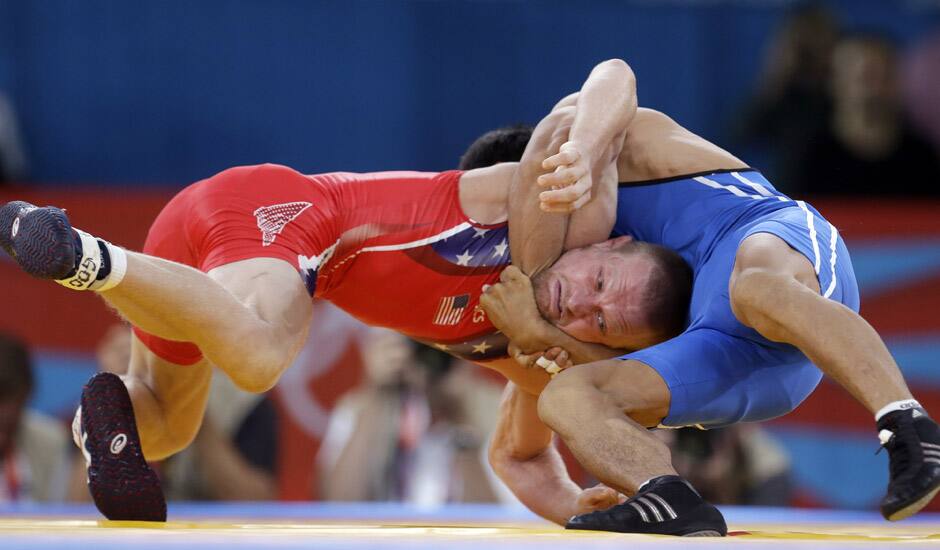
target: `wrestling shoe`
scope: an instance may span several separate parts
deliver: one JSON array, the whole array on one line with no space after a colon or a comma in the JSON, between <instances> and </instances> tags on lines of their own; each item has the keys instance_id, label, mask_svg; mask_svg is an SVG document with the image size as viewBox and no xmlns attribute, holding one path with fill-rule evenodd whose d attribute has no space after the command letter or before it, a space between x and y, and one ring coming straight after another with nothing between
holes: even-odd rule
<instances>
[{"instance_id":1,"label":"wrestling shoe","mask_svg":"<svg viewBox=\"0 0 940 550\"><path fill-rule=\"evenodd\" d=\"M119 377L110 373L98 373L92 377L83 389L81 404L73 424L73 433L87 463L87 483L95 504L99 511L110 520L166 521L167 509L159 478L146 462L142 452L131 401L125 385Z\"/></svg>"},{"instance_id":2,"label":"wrestling shoe","mask_svg":"<svg viewBox=\"0 0 940 550\"><path fill-rule=\"evenodd\" d=\"M0 208L0 246L29 274L39 278L55 280L59 284L75 290L88 290L103 291L114 287L122 280L126 269L126 255L123 250L82 231L73 228L63 210L53 207L39 207L20 201L13 201Z\"/></svg>"},{"instance_id":3,"label":"wrestling shoe","mask_svg":"<svg viewBox=\"0 0 940 550\"><path fill-rule=\"evenodd\" d=\"M8 254L15 258L17 262L26 272L39 278L52 279L64 279L75 269L76 247L72 229L64 212L57 208L51 207L39 208L21 201L6 203L0 210L0 244Z\"/></svg>"},{"instance_id":4,"label":"wrestling shoe","mask_svg":"<svg viewBox=\"0 0 940 550\"><path fill-rule=\"evenodd\" d=\"M651 480L642 486L635 496L623 503L604 510L576 516L570 519L566 525L566 529L610 531L626 533L653 534L681 536L724 536L728 533L725 520L716 507L704 501L688 482L677 476L661 476Z\"/></svg>"},{"instance_id":5,"label":"wrestling shoe","mask_svg":"<svg viewBox=\"0 0 940 550\"><path fill-rule=\"evenodd\" d=\"M921 407L893 411L884 415L877 423L881 445L888 451L890 463L889 468L890 475L887 493L881 503L881 513L888 521L897 521L915 514L928 504L940 490L940 427Z\"/></svg>"}]
</instances>

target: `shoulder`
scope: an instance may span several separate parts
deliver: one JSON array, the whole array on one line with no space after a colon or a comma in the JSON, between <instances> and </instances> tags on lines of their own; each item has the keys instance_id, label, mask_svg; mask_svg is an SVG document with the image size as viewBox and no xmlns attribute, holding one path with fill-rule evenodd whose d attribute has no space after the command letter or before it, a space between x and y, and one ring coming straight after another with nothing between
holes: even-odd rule
<instances>
[{"instance_id":1,"label":"shoulder","mask_svg":"<svg viewBox=\"0 0 940 550\"><path fill-rule=\"evenodd\" d=\"M618 170L621 181L643 181L721 169L734 169L745 168L746 164L727 151L686 129L669 116L657 110L640 107L627 132L622 151L618 160Z\"/></svg>"}]
</instances>

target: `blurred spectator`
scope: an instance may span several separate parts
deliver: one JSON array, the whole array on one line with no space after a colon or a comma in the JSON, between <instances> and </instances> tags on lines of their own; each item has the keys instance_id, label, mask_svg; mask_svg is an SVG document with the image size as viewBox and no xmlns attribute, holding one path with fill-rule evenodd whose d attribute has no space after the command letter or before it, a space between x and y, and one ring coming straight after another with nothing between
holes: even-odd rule
<instances>
[{"instance_id":1,"label":"blurred spectator","mask_svg":"<svg viewBox=\"0 0 940 550\"><path fill-rule=\"evenodd\" d=\"M26 176L27 166L16 114L12 103L6 95L0 92L0 183L10 181L23 180Z\"/></svg>"},{"instance_id":2,"label":"blurred spectator","mask_svg":"<svg viewBox=\"0 0 940 550\"><path fill-rule=\"evenodd\" d=\"M839 32L834 17L825 7L812 2L796 10L787 18L771 42L755 96L748 103L734 131L734 138L744 149L755 148L766 151L763 156L768 156L769 165L761 168L780 190L792 192L796 184L796 176L791 170L796 160L802 158L808 145L808 137L814 135L829 117L831 106L828 90L830 71L831 54Z\"/></svg>"},{"instance_id":3,"label":"blurred spectator","mask_svg":"<svg viewBox=\"0 0 940 550\"><path fill-rule=\"evenodd\" d=\"M910 52L904 65L904 89L907 108L918 127L933 144L936 151L940 152L940 101L938 101L938 90L940 90L940 32L937 32L917 46Z\"/></svg>"},{"instance_id":4,"label":"blurred spectator","mask_svg":"<svg viewBox=\"0 0 940 550\"><path fill-rule=\"evenodd\" d=\"M67 472L68 442L67 430L61 423L27 409L27 402L33 388L33 376L29 353L23 344L10 336L0 334L0 502L49 501L61 501L64 497Z\"/></svg>"},{"instance_id":5,"label":"blurred spectator","mask_svg":"<svg viewBox=\"0 0 940 550\"><path fill-rule=\"evenodd\" d=\"M792 488L789 458L784 450L756 424L739 424L730 427L712 430L701 430L693 428L660 431L672 449L674 466L679 474L690 480L706 500L720 504L735 504L777 506L785 506L789 504Z\"/></svg>"},{"instance_id":6,"label":"blurred spectator","mask_svg":"<svg viewBox=\"0 0 940 550\"><path fill-rule=\"evenodd\" d=\"M481 461L482 436L467 423L464 396L473 394L471 382L450 367L451 358L417 361L411 343L404 337L387 330L373 330L363 349L367 376L364 386L344 396L335 409L319 457L321 493L326 500L362 501L393 500L428 506L461 501L493 501L495 497Z\"/></svg>"},{"instance_id":7,"label":"blurred spectator","mask_svg":"<svg viewBox=\"0 0 940 550\"><path fill-rule=\"evenodd\" d=\"M520 160L533 131L531 126L519 124L500 128L490 131L477 138L468 148L462 156L458 165L459 170L467 170L489 166L504 162L516 162Z\"/></svg>"},{"instance_id":8,"label":"blurred spectator","mask_svg":"<svg viewBox=\"0 0 940 550\"><path fill-rule=\"evenodd\" d=\"M292 365L281 377L272 395L280 413L279 462L278 473L279 497L288 500L303 500L318 499L319 482L316 478L318 473L315 460L327 428L331 411L341 397L361 383L364 369L361 353L361 342L368 333L368 327L334 305L322 300L313 300L314 312L308 339Z\"/></svg>"},{"instance_id":9,"label":"blurred spectator","mask_svg":"<svg viewBox=\"0 0 940 550\"><path fill-rule=\"evenodd\" d=\"M177 500L271 500L276 498L277 492L276 476L278 441L277 413L268 396L248 393L238 389L225 374L216 371L213 377L207 409L201 428L192 445L181 453L170 458L165 467L168 480L166 487L168 497Z\"/></svg>"},{"instance_id":10,"label":"blurred spectator","mask_svg":"<svg viewBox=\"0 0 940 550\"><path fill-rule=\"evenodd\" d=\"M940 162L930 145L913 129L904 115L899 96L897 53L894 43L878 35L858 34L841 40L833 54L832 92L834 108L827 124L814 139L798 169L802 189L813 194L895 195L940 195Z\"/></svg>"}]
</instances>

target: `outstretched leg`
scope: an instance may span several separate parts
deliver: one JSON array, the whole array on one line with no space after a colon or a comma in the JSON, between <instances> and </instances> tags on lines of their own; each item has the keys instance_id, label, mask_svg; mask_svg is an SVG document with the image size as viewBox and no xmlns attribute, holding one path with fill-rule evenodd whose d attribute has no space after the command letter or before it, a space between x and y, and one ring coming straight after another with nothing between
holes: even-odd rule
<instances>
[{"instance_id":1,"label":"outstretched leg","mask_svg":"<svg viewBox=\"0 0 940 550\"><path fill-rule=\"evenodd\" d=\"M826 374L839 383L875 416L881 442L889 452L891 465L888 492L881 505L882 514L889 520L903 519L922 509L940 489L940 428L914 400L895 361L874 329L854 311L821 295L814 267L809 260L777 236L766 233L757 233L745 239L739 247L729 286L732 310L738 319L770 340L795 345Z\"/></svg>"},{"instance_id":2,"label":"outstretched leg","mask_svg":"<svg viewBox=\"0 0 940 550\"><path fill-rule=\"evenodd\" d=\"M243 389L258 392L270 389L298 352L307 334L312 308L304 283L294 267L285 260L262 257L233 262L203 273L187 265L152 256L126 251L85 233L73 230L63 211L51 207L37 208L22 202L12 202L0 208L0 243L26 271L38 277L53 279L71 289L97 291L135 326L160 338L194 343L209 361L224 371ZM164 238L185 239L182 232Z\"/></svg>"},{"instance_id":3,"label":"outstretched leg","mask_svg":"<svg viewBox=\"0 0 940 550\"><path fill-rule=\"evenodd\" d=\"M301 278L289 262L271 258L256 258L230 263L203 273L186 265L151 256L125 251L73 229L62 211L54 208L36 208L25 203L10 203L0 209L0 242L27 271L74 288L97 290L119 313L140 329L160 338L196 344L206 360L189 368L161 359L137 342L127 383L140 420L141 434L148 458L155 459L175 452L190 442L201 420L209 363L216 365L246 391L264 391L270 388L292 361L306 337L313 307Z\"/></svg>"},{"instance_id":4,"label":"outstretched leg","mask_svg":"<svg viewBox=\"0 0 940 550\"><path fill-rule=\"evenodd\" d=\"M267 258L245 260L218 267L206 274L184 265L142 254L127 252L127 272L122 282L112 289L101 293L102 297L136 327L164 339L195 343L208 361L222 370L243 390L258 392L269 390L293 360L305 341L312 313L312 303L296 270L285 261Z\"/></svg>"}]
</instances>

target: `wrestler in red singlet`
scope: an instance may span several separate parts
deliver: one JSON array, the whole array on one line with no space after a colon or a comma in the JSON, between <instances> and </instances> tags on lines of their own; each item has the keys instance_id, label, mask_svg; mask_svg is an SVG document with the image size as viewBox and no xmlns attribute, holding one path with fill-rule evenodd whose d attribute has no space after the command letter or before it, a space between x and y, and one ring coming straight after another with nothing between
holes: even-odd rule
<instances>
[{"instance_id":1,"label":"wrestler in red singlet","mask_svg":"<svg viewBox=\"0 0 940 550\"><path fill-rule=\"evenodd\" d=\"M267 257L285 260L298 269L312 297L327 299L367 324L389 328L468 360L485 361L507 357L507 339L494 329L477 303L485 286L498 282L499 274L510 261L507 224L481 225L466 217L459 202L458 186L461 172L425 173L416 172L334 173L306 176L284 166L267 164L232 168L186 188L167 204L150 229L143 253L189 265L205 272L222 265L251 258ZM176 364L194 364L202 355L193 344L164 340L135 328L137 335L157 356Z\"/></svg>"}]
</instances>

